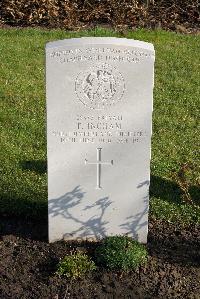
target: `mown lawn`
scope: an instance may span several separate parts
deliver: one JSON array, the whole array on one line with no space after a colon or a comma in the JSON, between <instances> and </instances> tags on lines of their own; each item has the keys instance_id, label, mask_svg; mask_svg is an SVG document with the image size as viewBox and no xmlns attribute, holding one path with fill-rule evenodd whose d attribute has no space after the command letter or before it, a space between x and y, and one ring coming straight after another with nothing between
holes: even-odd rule
<instances>
[{"instance_id":1,"label":"mown lawn","mask_svg":"<svg viewBox=\"0 0 200 299\"><path fill-rule=\"evenodd\" d=\"M45 62L44 53L45 43L49 41L73 37L88 36L114 36L123 37L118 33L101 29L78 33L71 33L60 30L54 30L48 31L36 29L0 29L0 57L1 61L0 74L0 137L1 141L0 160L1 179L0 184L0 215L11 216L46 218L47 200L46 146L45 121L46 116L45 105L45 81L44 68ZM175 34L171 32L138 30L134 32L128 32L124 37L147 41L154 44L156 52L154 102L152 150L150 201L150 212L152 216L170 221L185 223L200 223L199 190L199 170L198 166L200 161L199 146L199 97L200 93L199 82L199 36ZM189 163L192 167L187 176L189 191L193 201L193 205L183 202L182 193L174 177L184 163Z\"/></svg>"}]
</instances>

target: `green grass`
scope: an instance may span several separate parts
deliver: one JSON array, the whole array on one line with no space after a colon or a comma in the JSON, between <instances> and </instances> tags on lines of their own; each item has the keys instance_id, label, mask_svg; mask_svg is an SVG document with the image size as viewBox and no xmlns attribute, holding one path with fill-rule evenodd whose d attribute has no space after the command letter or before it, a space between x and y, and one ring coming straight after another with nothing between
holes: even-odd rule
<instances>
[{"instance_id":1,"label":"green grass","mask_svg":"<svg viewBox=\"0 0 200 299\"><path fill-rule=\"evenodd\" d=\"M59 262L56 273L61 276L66 276L66 277L75 279L83 276L88 272L96 270L96 267L94 262L85 254L81 252L76 252L74 253L69 254L71 255L67 255Z\"/></svg>"},{"instance_id":2,"label":"green grass","mask_svg":"<svg viewBox=\"0 0 200 299\"><path fill-rule=\"evenodd\" d=\"M104 266L109 269L113 270L117 270L125 272L128 272L137 268L141 265L147 262L147 251L145 247L141 244L134 240L130 237L126 236L121 236L111 236L104 239L102 243L96 249L95 254L96 260L98 264Z\"/></svg>"},{"instance_id":3,"label":"green grass","mask_svg":"<svg viewBox=\"0 0 200 299\"><path fill-rule=\"evenodd\" d=\"M0 28L0 56L1 60L0 77L0 123L1 127L0 134L1 143L0 158L0 170L1 174L0 189L0 214L5 215L42 218L46 215L47 197L46 152L45 120L46 116L45 105L44 48L46 42L59 39L84 36L116 36L121 37L120 33L98 29L91 31L75 33L71 33L60 30L18 29L5 30ZM192 35L183 35L170 32L138 30L134 32L127 32L125 37L152 42L156 51L154 101L152 151L151 172L152 176L150 210L151 215L170 221L178 221L183 223L200 222L200 209L198 205L198 198L199 188L197 184L199 158L198 154L199 146L199 132L198 128L199 106L199 37ZM195 170L189 178L190 188L196 206L184 204L181 199L181 192L172 177L172 171L178 171L181 163L192 162Z\"/></svg>"}]
</instances>

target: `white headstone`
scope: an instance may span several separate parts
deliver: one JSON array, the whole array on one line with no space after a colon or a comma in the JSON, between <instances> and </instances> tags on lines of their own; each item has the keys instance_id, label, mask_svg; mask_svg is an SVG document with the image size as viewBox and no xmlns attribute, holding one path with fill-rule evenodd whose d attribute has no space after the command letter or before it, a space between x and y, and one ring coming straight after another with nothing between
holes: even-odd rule
<instances>
[{"instance_id":1,"label":"white headstone","mask_svg":"<svg viewBox=\"0 0 200 299\"><path fill-rule=\"evenodd\" d=\"M51 242L62 239L100 239L106 236L128 234L143 243L147 242L148 220L148 212L150 173L150 159L152 111L154 69L154 49L152 44L134 40L121 38L96 38L92 37L62 40L48 43L46 47L46 77L48 152L48 190L49 222L49 241Z\"/></svg>"}]
</instances>

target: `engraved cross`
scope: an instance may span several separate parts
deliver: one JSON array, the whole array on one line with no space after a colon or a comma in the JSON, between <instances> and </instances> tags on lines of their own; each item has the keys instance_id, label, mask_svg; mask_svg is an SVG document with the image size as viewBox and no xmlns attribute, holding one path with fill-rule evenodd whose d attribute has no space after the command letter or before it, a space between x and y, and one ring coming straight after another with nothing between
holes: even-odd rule
<instances>
[{"instance_id":1,"label":"engraved cross","mask_svg":"<svg viewBox=\"0 0 200 299\"><path fill-rule=\"evenodd\" d=\"M102 189L101 184L101 166L104 165L113 165L113 160L112 160L109 162L102 162L101 159L101 152L102 148L97 148L97 161L95 162L88 162L87 158L86 160L85 158L85 165L89 164L93 164L97 166L97 184L96 189Z\"/></svg>"}]
</instances>

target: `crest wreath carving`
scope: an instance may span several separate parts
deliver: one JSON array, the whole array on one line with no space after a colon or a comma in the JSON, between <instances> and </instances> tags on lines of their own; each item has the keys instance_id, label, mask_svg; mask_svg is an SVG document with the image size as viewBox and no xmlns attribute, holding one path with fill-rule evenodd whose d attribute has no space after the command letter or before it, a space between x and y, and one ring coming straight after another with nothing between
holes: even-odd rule
<instances>
[{"instance_id":1,"label":"crest wreath carving","mask_svg":"<svg viewBox=\"0 0 200 299\"><path fill-rule=\"evenodd\" d=\"M122 98L125 88L124 79L122 75L116 68L105 63L106 64L99 64L95 66L89 68L89 69L79 73L76 79L75 84L75 90L79 100L88 108L98 110L102 110L108 107L115 105Z\"/></svg>"}]
</instances>

